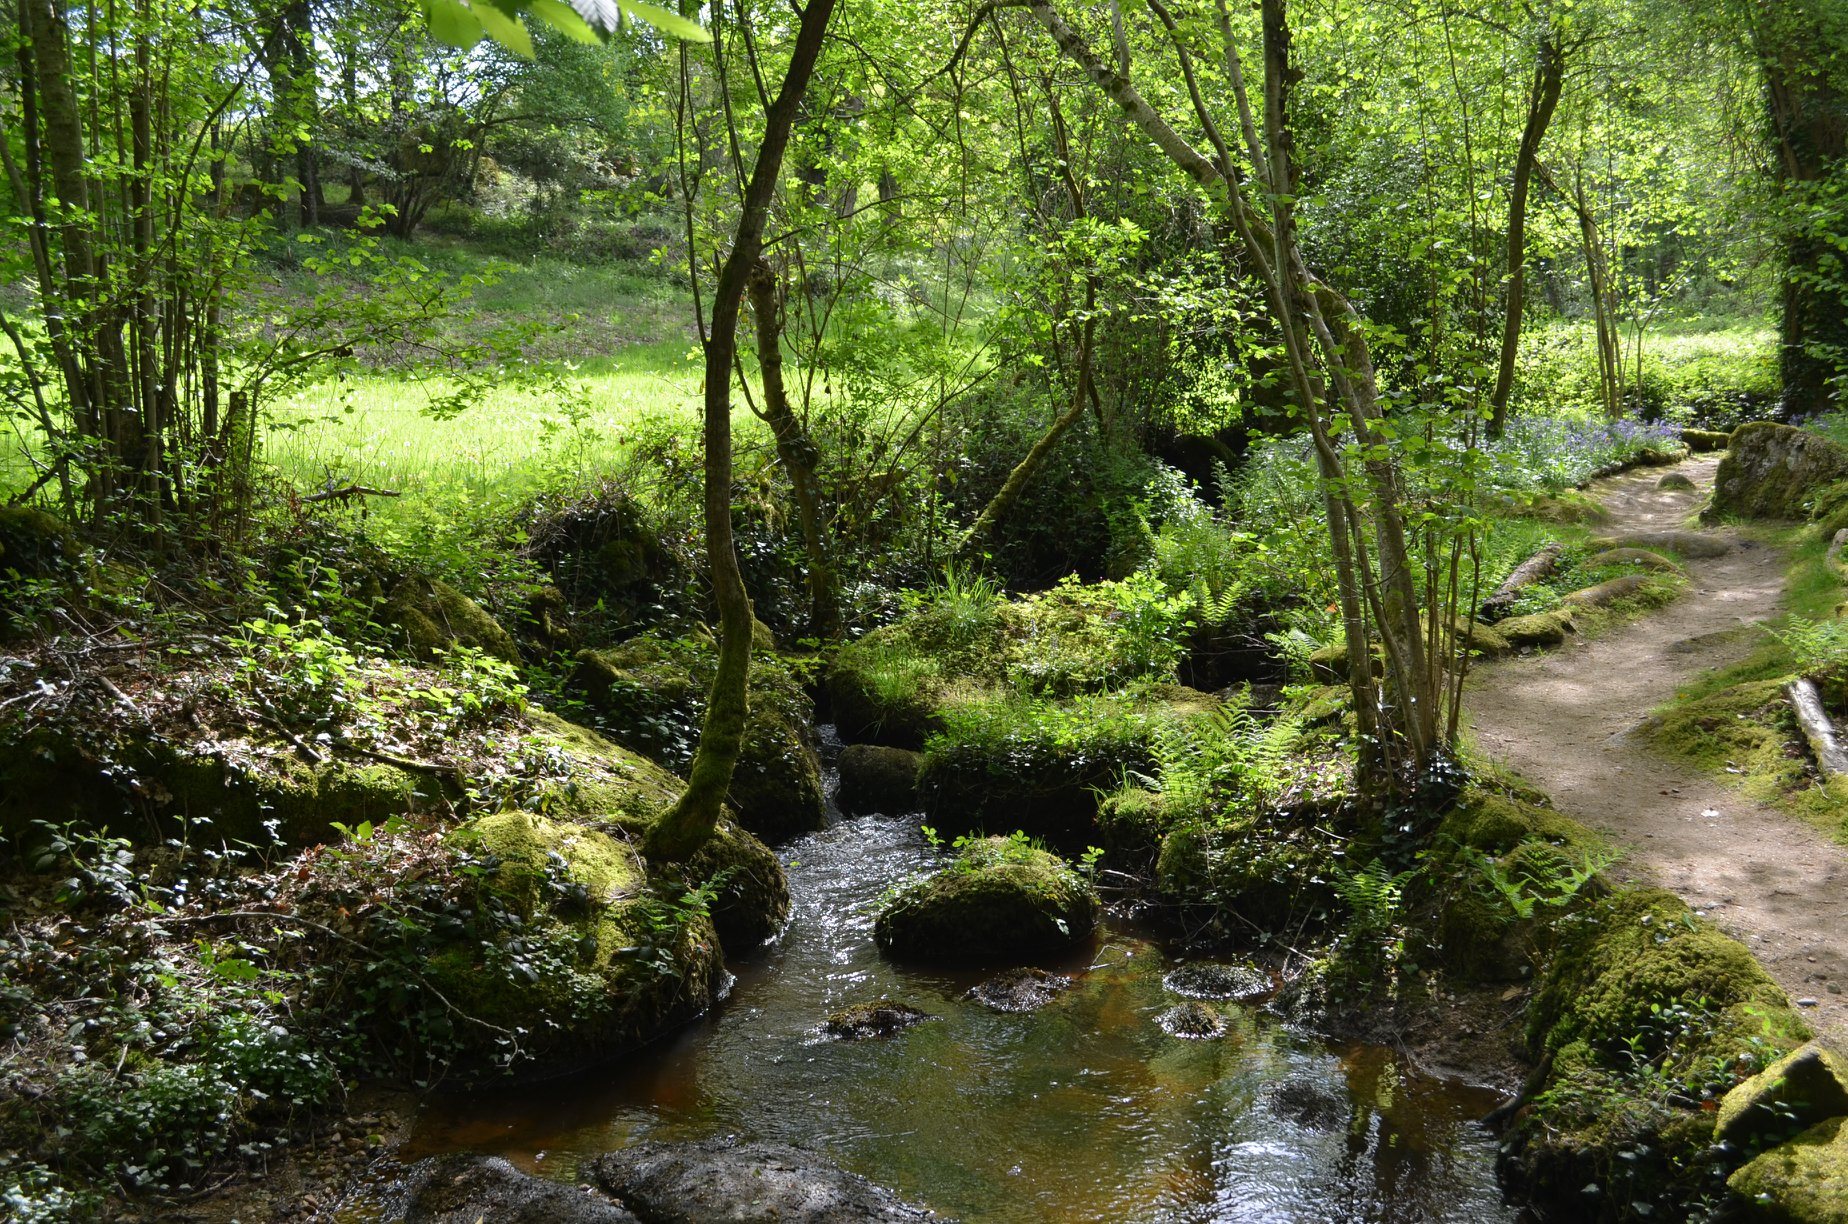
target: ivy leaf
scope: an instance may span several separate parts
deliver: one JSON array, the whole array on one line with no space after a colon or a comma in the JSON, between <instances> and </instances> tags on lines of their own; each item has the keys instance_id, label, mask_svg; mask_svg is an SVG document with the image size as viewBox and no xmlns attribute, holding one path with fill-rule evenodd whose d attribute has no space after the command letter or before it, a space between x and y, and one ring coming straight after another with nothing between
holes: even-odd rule
<instances>
[{"instance_id":1,"label":"ivy leaf","mask_svg":"<svg viewBox=\"0 0 1848 1224\"><path fill-rule=\"evenodd\" d=\"M598 33L571 5L561 0L531 0L526 11L566 37L584 44L595 45L602 41Z\"/></svg>"},{"instance_id":2,"label":"ivy leaf","mask_svg":"<svg viewBox=\"0 0 1848 1224\"><path fill-rule=\"evenodd\" d=\"M492 0L483 0L471 6L471 10L490 37L517 57L529 61L534 58L534 46L530 35L515 11L503 8Z\"/></svg>"},{"instance_id":3,"label":"ivy leaf","mask_svg":"<svg viewBox=\"0 0 1848 1224\"><path fill-rule=\"evenodd\" d=\"M422 6L432 37L445 44L464 50L472 49L483 36L482 24L474 11L461 0L422 0Z\"/></svg>"},{"instance_id":4,"label":"ivy leaf","mask_svg":"<svg viewBox=\"0 0 1848 1224\"><path fill-rule=\"evenodd\" d=\"M706 43L711 41L711 35L697 23L670 10L641 0L620 0L621 9L652 26L663 33L688 42ZM586 0L575 0L582 4Z\"/></svg>"}]
</instances>

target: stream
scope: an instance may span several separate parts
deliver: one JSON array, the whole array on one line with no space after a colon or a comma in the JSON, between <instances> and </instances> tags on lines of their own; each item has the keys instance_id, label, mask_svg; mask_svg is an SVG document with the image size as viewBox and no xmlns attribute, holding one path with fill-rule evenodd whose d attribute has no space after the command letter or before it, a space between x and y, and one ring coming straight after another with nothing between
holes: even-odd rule
<instances>
[{"instance_id":1,"label":"stream","mask_svg":"<svg viewBox=\"0 0 1848 1224\"><path fill-rule=\"evenodd\" d=\"M673 1141L729 1134L806 1146L920 1204L964 1221L1519 1221L1494 1179L1495 1139L1475 1121L1498 1102L1494 1093L1417 1074L1385 1047L1331 1044L1294 1030L1256 1006L1223 1005L1228 1033L1217 1041L1169 1037L1154 1018L1178 1000L1161 981L1176 962L1132 928L1108 922L1090 947L1041 967L1075 976L1077 985L1034 1014L999 1014L962 996L988 973L892 965L873 946L872 914L891 886L932 867L938 857L909 818L843 817L830 805L830 826L780 846L792 892L791 922L777 945L742 965L728 1001L705 1019L610 1070L535 1086L431 1102L402 1158L466 1149L504 1156L526 1170L571 1179L579 1159L646 1138ZM823 1037L818 1026L831 1010L886 996L936 1017L889 1038L850 1042Z\"/></svg>"}]
</instances>

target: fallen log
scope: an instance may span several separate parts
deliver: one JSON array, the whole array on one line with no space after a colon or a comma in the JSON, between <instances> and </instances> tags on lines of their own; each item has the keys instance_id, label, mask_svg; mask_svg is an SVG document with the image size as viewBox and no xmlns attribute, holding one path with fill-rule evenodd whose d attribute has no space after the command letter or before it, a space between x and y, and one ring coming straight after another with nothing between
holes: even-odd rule
<instances>
[{"instance_id":1,"label":"fallen log","mask_svg":"<svg viewBox=\"0 0 1848 1224\"><path fill-rule=\"evenodd\" d=\"M1516 568L1481 605L1477 619L1490 623L1507 616L1524 588L1551 575L1556 568L1563 553L1563 547L1556 543L1545 546Z\"/></svg>"},{"instance_id":2,"label":"fallen log","mask_svg":"<svg viewBox=\"0 0 1848 1224\"><path fill-rule=\"evenodd\" d=\"M1786 691L1800 727L1825 777L1848 775L1848 750L1827 711L1813 682L1803 677L1789 683Z\"/></svg>"}]
</instances>

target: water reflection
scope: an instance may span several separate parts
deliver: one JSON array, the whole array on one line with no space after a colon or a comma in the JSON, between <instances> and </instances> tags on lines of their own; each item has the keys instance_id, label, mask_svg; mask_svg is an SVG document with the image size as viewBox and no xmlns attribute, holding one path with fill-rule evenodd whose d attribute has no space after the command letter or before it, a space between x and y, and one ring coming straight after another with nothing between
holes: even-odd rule
<instances>
[{"instance_id":1,"label":"water reflection","mask_svg":"<svg viewBox=\"0 0 1848 1224\"><path fill-rule=\"evenodd\" d=\"M885 889L934 860L912 822L869 817L844 821L784 847L795 899L791 924L778 949L740 971L731 1000L719 1013L617 1069L567 1082L432 1104L408 1155L466 1148L505 1155L525 1168L569 1178L578 1158L647 1137L672 1140L731 1133L819 1148L846 1166L942 1212L970 1221L1514 1221L1493 1180L1494 1141L1472 1122L1495 1102L1483 1093L1410 1075L1387 1050L1331 1047L1296 1034L1247 1006L1220 1004L1228 1029L1217 1041L1170 1038L1154 1018L1177 1001L1161 984L1170 964L1156 947L1124 931L1106 929L1091 948L1043 967L1076 976L1075 986L1032 1015L998 1013L962 998L981 973L912 970L887 964L872 946L872 909ZM823 1038L817 1027L831 1009L885 995L939 1017L888 1039L846 1043Z\"/></svg>"}]
</instances>

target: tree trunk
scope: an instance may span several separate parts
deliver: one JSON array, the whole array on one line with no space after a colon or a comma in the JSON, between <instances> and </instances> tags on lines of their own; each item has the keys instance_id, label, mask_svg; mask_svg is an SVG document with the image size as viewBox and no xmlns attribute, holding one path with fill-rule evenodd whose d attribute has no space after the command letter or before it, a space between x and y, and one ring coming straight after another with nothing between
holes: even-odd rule
<instances>
[{"instance_id":1,"label":"tree trunk","mask_svg":"<svg viewBox=\"0 0 1848 1224\"><path fill-rule=\"evenodd\" d=\"M1492 416L1489 433L1499 437L1505 427L1516 362L1524 305L1526 213L1531 184L1541 145L1563 89L1564 54L1558 33L1550 29L1542 30L1526 122L1516 157L1510 190L1507 232L1507 279L1505 313L1497 377L1491 398Z\"/></svg>"},{"instance_id":2,"label":"tree trunk","mask_svg":"<svg viewBox=\"0 0 1848 1224\"><path fill-rule=\"evenodd\" d=\"M1779 415L1790 420L1826 410L1832 405L1831 381L1841 373L1838 362L1848 362L1848 307L1830 235L1815 232L1806 214L1812 190L1839 171L1848 152L1848 75L1822 15L1822 0L1772 0L1754 8L1752 38L1765 75L1765 95L1776 155L1774 172L1785 188L1785 276L1781 307L1780 371L1784 388Z\"/></svg>"},{"instance_id":3,"label":"tree trunk","mask_svg":"<svg viewBox=\"0 0 1848 1224\"><path fill-rule=\"evenodd\" d=\"M714 288L710 329L704 341L704 520L709 568L720 613L719 660L687 785L676 805L647 833L642 851L653 860L680 861L698 851L716 828L741 748L748 708L748 673L753 627L752 609L737 559L731 524L731 379L736 351L736 331L747 282L760 257L767 214L778 181L793 122L816 63L836 0L811 0L802 11L789 65L778 93L766 111L764 132L743 200L738 227Z\"/></svg>"},{"instance_id":4,"label":"tree trunk","mask_svg":"<svg viewBox=\"0 0 1848 1224\"><path fill-rule=\"evenodd\" d=\"M817 449L790 406L782 372L782 311L780 283L768 264L760 260L747 285L756 326L764 405L761 415L771 429L779 458L790 480L807 557L807 583L810 599L810 633L824 641L837 639L842 631L837 592L826 528L822 515L820 485L815 473Z\"/></svg>"}]
</instances>

